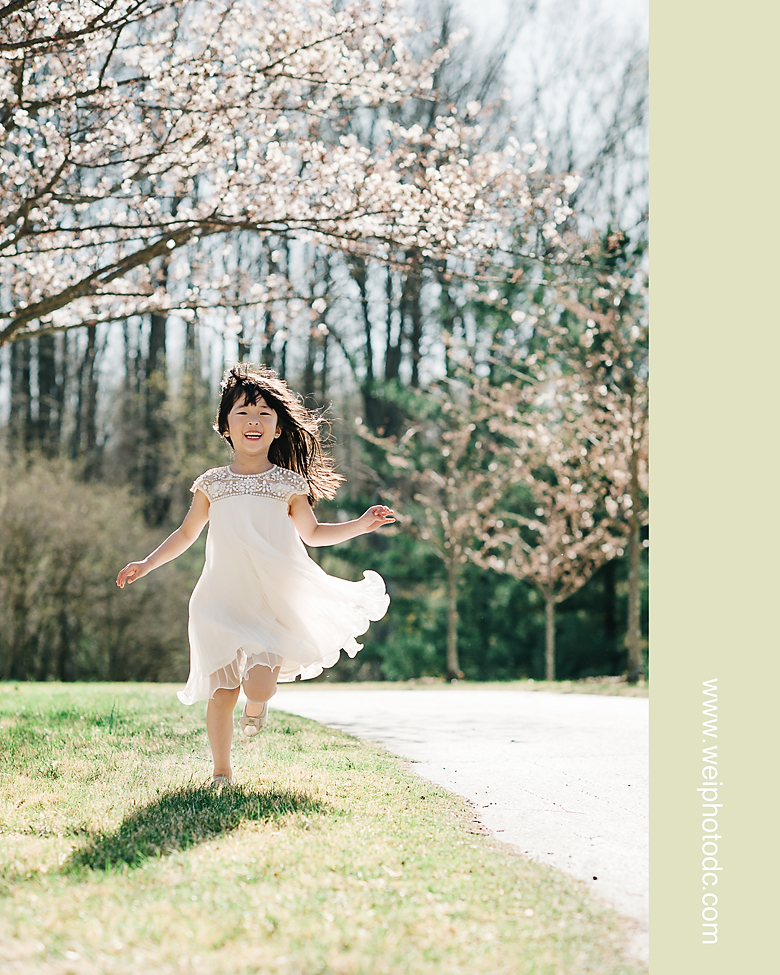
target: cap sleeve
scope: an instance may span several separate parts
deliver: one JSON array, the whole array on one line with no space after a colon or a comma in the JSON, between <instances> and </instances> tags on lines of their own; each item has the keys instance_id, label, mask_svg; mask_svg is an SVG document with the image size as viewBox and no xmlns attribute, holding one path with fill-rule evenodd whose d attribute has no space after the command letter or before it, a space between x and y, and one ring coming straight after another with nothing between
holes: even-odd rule
<instances>
[{"instance_id":1,"label":"cap sleeve","mask_svg":"<svg viewBox=\"0 0 780 975\"><path fill-rule=\"evenodd\" d=\"M211 472L208 471L198 476L190 488L191 493L195 494L198 490L202 491L210 502L212 499L209 490L211 480L210 476Z\"/></svg>"},{"instance_id":2,"label":"cap sleeve","mask_svg":"<svg viewBox=\"0 0 780 975\"><path fill-rule=\"evenodd\" d=\"M289 488L287 500L288 502L293 496L300 495L308 496L310 492L310 488L307 480L302 476L296 472L288 471L288 482Z\"/></svg>"}]
</instances>

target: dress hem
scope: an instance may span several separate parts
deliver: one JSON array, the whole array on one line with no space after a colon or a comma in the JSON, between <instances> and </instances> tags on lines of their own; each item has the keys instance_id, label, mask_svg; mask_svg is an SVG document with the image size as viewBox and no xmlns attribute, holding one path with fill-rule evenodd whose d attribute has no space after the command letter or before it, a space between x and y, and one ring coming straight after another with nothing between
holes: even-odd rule
<instances>
[{"instance_id":1,"label":"dress hem","mask_svg":"<svg viewBox=\"0 0 780 975\"><path fill-rule=\"evenodd\" d=\"M193 618L190 619L191 669L185 688L176 695L183 704L190 705L200 700L210 700L218 688L233 689L240 686L247 671L258 664L280 669L277 681L283 683L313 679L339 661L342 649L352 659L363 647L355 638L368 630L371 622L379 620L385 615L390 600L381 577L371 570L365 570L362 582L353 584L360 587L359 599L352 600L341 626L341 646L334 640L323 640L334 649L321 650L308 639L290 640L292 634L270 630L261 635L262 631L234 631L235 649L227 652L234 654L225 664L207 673L200 660L203 656L197 651L206 634L200 634L197 642L192 643L197 631L193 631Z\"/></svg>"},{"instance_id":2,"label":"dress hem","mask_svg":"<svg viewBox=\"0 0 780 975\"><path fill-rule=\"evenodd\" d=\"M257 665L266 666L273 670L276 666L284 667L284 659L267 651L245 654L244 649L240 647L232 663L208 675L195 680L191 692L187 693L188 682L182 691L177 692L177 697L183 705L190 706L198 702L211 700L216 690L240 687L246 673ZM309 680L315 678L338 663L343 651L352 659L362 648L353 635L343 647L309 664L298 664L294 671L291 667L277 677L277 683L291 683L297 680ZM213 679L229 671L231 680L234 673L236 682L231 684L213 683ZM281 660L281 664L257 659L260 655ZM242 654L251 662L242 667L239 661ZM239 680L237 674L243 671ZM208 687L204 686L208 681Z\"/></svg>"}]
</instances>

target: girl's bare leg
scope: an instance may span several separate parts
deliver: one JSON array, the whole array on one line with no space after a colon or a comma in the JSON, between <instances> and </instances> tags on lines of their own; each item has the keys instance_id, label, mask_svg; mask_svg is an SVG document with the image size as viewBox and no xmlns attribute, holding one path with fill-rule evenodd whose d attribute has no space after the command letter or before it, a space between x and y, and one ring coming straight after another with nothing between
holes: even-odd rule
<instances>
[{"instance_id":1,"label":"girl's bare leg","mask_svg":"<svg viewBox=\"0 0 780 975\"><path fill-rule=\"evenodd\" d=\"M243 682L244 691L247 697L246 714L251 717L257 717L262 711L264 703L273 697L277 689L277 680L280 668L278 667L272 669L264 665L256 665L246 675Z\"/></svg>"},{"instance_id":2,"label":"girl's bare leg","mask_svg":"<svg viewBox=\"0 0 780 975\"><path fill-rule=\"evenodd\" d=\"M233 732L233 713L239 693L239 687L231 689L222 688L215 691L214 696L208 701L207 712L207 731L214 762L214 777L222 775L232 780L230 756Z\"/></svg>"}]
</instances>

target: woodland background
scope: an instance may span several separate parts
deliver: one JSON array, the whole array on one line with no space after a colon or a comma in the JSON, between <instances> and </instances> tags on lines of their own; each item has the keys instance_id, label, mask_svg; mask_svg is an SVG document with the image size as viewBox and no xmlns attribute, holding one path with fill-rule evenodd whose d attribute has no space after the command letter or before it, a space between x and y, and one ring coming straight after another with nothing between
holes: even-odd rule
<instances>
[{"instance_id":1,"label":"woodland background","mask_svg":"<svg viewBox=\"0 0 780 975\"><path fill-rule=\"evenodd\" d=\"M402 514L398 527L312 554L327 571L356 579L367 566L383 574L392 598L390 612L366 634L365 649L319 679L580 677L646 672L647 422L647 38L601 3L518 2L490 7L491 27L459 35L474 13L454 0L420 0L403 54L389 26L372 49L365 25L353 26L355 62L372 50L405 94L389 98L392 80L328 95L315 106L318 145L367 148L331 162L330 181L373 173L377 200L397 186L385 173L405 165L404 188L442 172L441 227L427 204L386 203L387 223L378 228L369 202L360 216L256 215L257 186L269 186L269 206L298 188L315 153L311 128L302 130L290 105L263 108L276 126L246 200L204 217L198 201L229 197L205 155L172 191L176 161L153 167L170 149L173 122L154 108L115 51L143 35L145 53L176 50L154 19L161 9L179 29L196 4L109 3L96 18L46 24L50 5L13 3L0 10L0 50L11 79L2 89L1 381L3 416L0 476L0 679L183 680L187 674L186 603L201 569L205 536L184 556L122 592L113 583L121 566L150 552L184 517L195 476L231 458L212 428L222 370L239 359L268 364L331 420L332 450L348 480L335 501L317 506L319 520L347 519L382 499ZM118 255L144 251L124 290L73 285ZM87 82L57 98L29 95L66 62L77 40ZM454 153L477 173L482 152L514 161L466 200ZM124 144L111 146L105 161L75 153L102 150L113 103L98 100L128 95ZM291 50L322 27L319 8L341 15L344 4L312 4ZM209 97L226 119L237 110L218 85ZM321 64L306 82L313 92L334 84ZM245 173L233 134L224 171ZM380 122L391 135L381 153L374 140ZM425 58L446 46L450 56L424 66ZM120 190L136 202L121 210Z\"/></svg>"}]
</instances>

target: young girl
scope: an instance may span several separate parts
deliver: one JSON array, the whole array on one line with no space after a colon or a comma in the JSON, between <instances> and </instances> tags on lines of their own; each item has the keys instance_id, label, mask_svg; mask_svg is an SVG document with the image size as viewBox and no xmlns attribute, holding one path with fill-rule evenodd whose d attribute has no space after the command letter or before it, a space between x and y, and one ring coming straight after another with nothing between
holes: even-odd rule
<instances>
[{"instance_id":1,"label":"young girl","mask_svg":"<svg viewBox=\"0 0 780 975\"><path fill-rule=\"evenodd\" d=\"M337 662L342 648L352 657L362 648L354 639L385 614L389 601L381 576L366 570L363 581L351 582L327 575L308 555L304 547L336 544L394 522L393 511L384 505L371 506L359 519L335 524L319 524L311 507L319 498L332 498L342 477L336 473L331 460L323 455L319 435L320 418L306 409L273 371L240 363L225 374L215 429L232 446L234 459L231 465L206 471L192 484L193 502L181 526L143 561L129 563L117 576L118 587L131 583L190 548L209 520L204 570L189 603L190 674L186 687L177 695L185 705L207 699L207 730L214 761L212 784L223 786L233 781L230 758L234 707L242 686L248 700L239 723L244 734L252 738L266 724L269 699L276 693L277 681L312 678Z\"/></svg>"}]
</instances>

